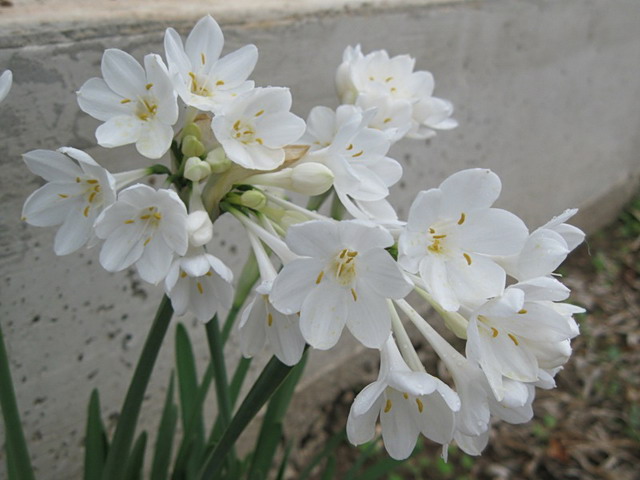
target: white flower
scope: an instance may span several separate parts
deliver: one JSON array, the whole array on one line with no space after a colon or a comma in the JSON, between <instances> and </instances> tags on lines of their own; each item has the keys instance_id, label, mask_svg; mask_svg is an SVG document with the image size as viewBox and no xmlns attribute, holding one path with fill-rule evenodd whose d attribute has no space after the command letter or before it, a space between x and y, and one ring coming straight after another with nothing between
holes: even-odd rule
<instances>
[{"instance_id":1,"label":"white flower","mask_svg":"<svg viewBox=\"0 0 640 480\"><path fill-rule=\"evenodd\" d=\"M0 103L4 100L8 94L10 90L12 85L13 75L11 70L5 70L0 76Z\"/></svg>"},{"instance_id":2,"label":"white flower","mask_svg":"<svg viewBox=\"0 0 640 480\"><path fill-rule=\"evenodd\" d=\"M173 136L172 126L177 122L178 114L176 94L168 77L166 66L158 55L150 54L144 57L144 68L130 55L118 49L109 49L104 52L101 68L104 79L91 77L78 92L78 102L81 109L93 117L104 122L96 131L96 139L101 146L110 148L135 143L139 153L151 159L160 158L169 149Z\"/></svg>"},{"instance_id":3,"label":"white flower","mask_svg":"<svg viewBox=\"0 0 640 480\"><path fill-rule=\"evenodd\" d=\"M444 181L439 188L420 192L411 206L407 225L399 239L399 264L412 273L419 272L428 291L445 310L456 311L462 302L474 305L503 292L506 276L505 271L489 255L509 255L520 251L528 235L527 228L519 218L505 210L490 208L499 195L502 186L497 175L487 169L470 169L456 173Z\"/></svg>"},{"instance_id":4,"label":"white flower","mask_svg":"<svg viewBox=\"0 0 640 480\"><path fill-rule=\"evenodd\" d=\"M254 83L247 80L258 60L258 51L254 45L247 45L219 59L224 43L223 33L214 19L207 15L198 21L188 36L184 47L180 36L172 27L166 30L164 43L168 66L176 90L185 103L198 109L217 113L238 94L253 89Z\"/></svg>"},{"instance_id":5,"label":"white flower","mask_svg":"<svg viewBox=\"0 0 640 480\"><path fill-rule=\"evenodd\" d=\"M304 132L305 124L303 120L290 112L292 100L288 89L276 87L254 89L235 98L224 111L214 118L211 125L215 136L222 146L228 158L233 162L245 168L260 170L272 170L280 166L285 160L285 146L298 140Z\"/></svg>"},{"instance_id":6,"label":"white flower","mask_svg":"<svg viewBox=\"0 0 640 480\"><path fill-rule=\"evenodd\" d=\"M438 379L426 373L412 371L404 361L391 335L381 350L381 363L378 379L363 389L356 397L352 405L347 422L347 434L351 443L358 445L369 441L374 437L376 421L379 415L385 448L392 458L400 460L407 458L412 452L420 433L439 443L448 443L453 438L454 428L454 412L460 408L459 398L448 386Z\"/></svg>"},{"instance_id":7,"label":"white flower","mask_svg":"<svg viewBox=\"0 0 640 480\"><path fill-rule=\"evenodd\" d=\"M432 74L426 71L414 71L415 59L407 55L401 55L390 58L386 50L378 50L363 56L359 45L355 47L347 47L343 55L343 62L337 70L336 81L339 96L344 104L357 104L360 95L373 95L364 102L368 107L377 106L371 100L386 97L394 102L399 102L405 105L411 105L411 122L409 128L402 127L402 130L408 129L407 136L413 138L427 138L435 134L434 129L449 129L457 127L457 122L450 118L453 108L450 102L433 96L434 82ZM394 111L382 101L379 108L385 111ZM384 118L394 119L393 115Z\"/></svg>"},{"instance_id":8,"label":"white flower","mask_svg":"<svg viewBox=\"0 0 640 480\"><path fill-rule=\"evenodd\" d=\"M270 298L275 308L286 314L300 313L300 327L306 342L318 349L329 349L337 343L345 324L357 340L368 347L380 348L390 334L391 320L385 299L403 298L412 288L389 253L383 249L394 244L391 234L382 228L358 221L333 222L329 221L311 221L290 227L286 239L288 245L294 253L305 257L287 263L274 282Z\"/></svg>"},{"instance_id":9,"label":"white flower","mask_svg":"<svg viewBox=\"0 0 640 480\"><path fill-rule=\"evenodd\" d=\"M328 190L333 184L334 175L329 168L322 164L314 162L307 162L295 165L291 167L284 168L274 172L260 173L244 179L244 183L252 185L260 185L270 187L283 188L295 192L304 194L310 196L322 194Z\"/></svg>"},{"instance_id":10,"label":"white flower","mask_svg":"<svg viewBox=\"0 0 640 480\"><path fill-rule=\"evenodd\" d=\"M239 328L239 335L241 351L245 357L251 357L259 353L266 341L271 352L283 363L290 366L297 364L300 360L304 351L305 341L301 334L298 317L294 314L286 315L276 310L271 304L268 296L271 290L271 282L265 281L257 288L255 297L250 301L241 313Z\"/></svg>"},{"instance_id":11,"label":"white flower","mask_svg":"<svg viewBox=\"0 0 640 480\"><path fill-rule=\"evenodd\" d=\"M62 148L57 151L37 150L26 153L23 157L26 164L33 173L42 177L48 183L31 194L24 203L22 219L33 226L48 226L61 225L55 237L54 250L57 255L64 255L74 252L87 243L93 236L93 225L96 218L103 209L114 202L116 197L116 181L108 171L101 167L86 153L73 148Z\"/></svg>"},{"instance_id":12,"label":"white flower","mask_svg":"<svg viewBox=\"0 0 640 480\"><path fill-rule=\"evenodd\" d=\"M136 184L120 192L116 202L102 212L95 224L95 230L98 237L105 240L100 253L100 262L105 269L112 272L123 270L135 263L141 278L155 285L166 276L171 266L174 254L185 255L188 246L187 217L186 207L175 192L166 189L156 190L146 185Z\"/></svg>"},{"instance_id":13,"label":"white flower","mask_svg":"<svg viewBox=\"0 0 640 480\"><path fill-rule=\"evenodd\" d=\"M186 255L175 259L172 263L165 280L165 289L172 303L172 307L177 315L182 315L189 311L194 313L199 321L208 322L219 310L228 310L231 306L233 295L233 288L231 284L233 280L232 271L218 258L205 252L203 247L194 247L188 251Z\"/></svg>"},{"instance_id":14,"label":"white flower","mask_svg":"<svg viewBox=\"0 0 640 480\"><path fill-rule=\"evenodd\" d=\"M577 329L571 316L565 316L559 312L549 303L526 301L525 292L513 285L504 291L503 295L487 302L471 315L468 326L466 352L469 359L478 363L482 368L497 399L502 400L505 393L504 378L522 382L538 382L541 363L547 369L559 366L567 360L566 349L568 340L577 334Z\"/></svg>"},{"instance_id":15,"label":"white flower","mask_svg":"<svg viewBox=\"0 0 640 480\"><path fill-rule=\"evenodd\" d=\"M301 141L310 145L310 152L304 157L303 161L323 163L334 173L334 187L342 202L351 214L359 218L376 220L367 213L367 205L384 200L389 195L389 187L396 183L402 176L402 168L398 162L386 156L391 144L384 132L366 127L375 112L371 111L363 112L352 105L341 105L335 112L328 108L319 106L312 109L307 121L307 131ZM395 211L390 216L395 220Z\"/></svg>"}]
</instances>

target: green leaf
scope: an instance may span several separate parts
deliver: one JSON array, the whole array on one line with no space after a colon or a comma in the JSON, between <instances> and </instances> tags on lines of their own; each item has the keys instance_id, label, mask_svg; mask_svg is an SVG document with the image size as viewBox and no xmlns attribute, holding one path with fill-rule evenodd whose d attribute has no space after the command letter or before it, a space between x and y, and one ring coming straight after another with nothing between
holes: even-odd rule
<instances>
[{"instance_id":1,"label":"green leaf","mask_svg":"<svg viewBox=\"0 0 640 480\"><path fill-rule=\"evenodd\" d=\"M11 456L10 470L14 472L18 480L35 480L26 442L25 440L15 395L14 388L10 373L8 358L5 347L2 330L0 327L0 404L4 420L5 430L5 443L7 451L7 456Z\"/></svg>"},{"instance_id":2,"label":"green leaf","mask_svg":"<svg viewBox=\"0 0 640 480\"><path fill-rule=\"evenodd\" d=\"M165 295L160 303L157 313L146 340L128 389L113 439L110 446L103 474L103 480L110 480L122 478L124 466L123 458L127 458L133 439L140 410L148 382L173 313L170 299Z\"/></svg>"},{"instance_id":3,"label":"green leaf","mask_svg":"<svg viewBox=\"0 0 640 480\"><path fill-rule=\"evenodd\" d=\"M287 445L284 452L283 457L280 464L275 480L284 480L284 476L289 457L292 450L293 444L291 440Z\"/></svg>"},{"instance_id":4,"label":"green leaf","mask_svg":"<svg viewBox=\"0 0 640 480\"><path fill-rule=\"evenodd\" d=\"M376 463L370 467L358 477L358 480L375 480L383 477L389 473L402 464L402 461L396 460L389 457L384 457Z\"/></svg>"},{"instance_id":5,"label":"green leaf","mask_svg":"<svg viewBox=\"0 0 640 480\"><path fill-rule=\"evenodd\" d=\"M108 452L108 442L106 432L102 420L100 403L98 390L94 389L91 394L88 410L85 443L84 480L98 480L101 478L105 462Z\"/></svg>"},{"instance_id":6,"label":"green leaf","mask_svg":"<svg viewBox=\"0 0 640 480\"><path fill-rule=\"evenodd\" d=\"M195 415L195 427L197 435L204 437L204 427L202 423L202 418L201 405L197 405L198 389L197 370L191 342L186 329L182 324L178 323L176 330L175 344L176 365L183 430L186 430L192 415Z\"/></svg>"},{"instance_id":7,"label":"green leaf","mask_svg":"<svg viewBox=\"0 0 640 480\"><path fill-rule=\"evenodd\" d=\"M245 428L287 376L292 368L283 364L273 356L256 381L223 434L222 437L213 450L208 456L198 476L199 480L207 480L215 478L236 441Z\"/></svg>"},{"instance_id":8,"label":"green leaf","mask_svg":"<svg viewBox=\"0 0 640 480\"><path fill-rule=\"evenodd\" d=\"M301 473L298 480L306 480L310 475L313 469L325 458L332 454L332 453L346 438L346 433L344 429L333 435L325 444L323 450L316 454Z\"/></svg>"},{"instance_id":9,"label":"green leaf","mask_svg":"<svg viewBox=\"0 0 640 480\"><path fill-rule=\"evenodd\" d=\"M379 437L363 445L360 449L360 454L356 460L345 474L345 480L353 480L357 479L358 472L367 459L377 452Z\"/></svg>"},{"instance_id":10,"label":"green leaf","mask_svg":"<svg viewBox=\"0 0 640 480\"><path fill-rule=\"evenodd\" d=\"M144 459L147 440L147 434L144 430L138 437L127 460L123 480L142 480Z\"/></svg>"},{"instance_id":11,"label":"green leaf","mask_svg":"<svg viewBox=\"0 0 640 480\"><path fill-rule=\"evenodd\" d=\"M335 455L332 454L327 460L327 464L323 473L321 480L332 480L334 477L336 466L336 459Z\"/></svg>"},{"instance_id":12,"label":"green leaf","mask_svg":"<svg viewBox=\"0 0 640 480\"><path fill-rule=\"evenodd\" d=\"M172 373L170 380L166 396L161 419L159 424L151 473L151 480L166 480L168 477L171 454L176 426L178 418L178 411L176 406L173 401L174 391L174 377Z\"/></svg>"}]
</instances>

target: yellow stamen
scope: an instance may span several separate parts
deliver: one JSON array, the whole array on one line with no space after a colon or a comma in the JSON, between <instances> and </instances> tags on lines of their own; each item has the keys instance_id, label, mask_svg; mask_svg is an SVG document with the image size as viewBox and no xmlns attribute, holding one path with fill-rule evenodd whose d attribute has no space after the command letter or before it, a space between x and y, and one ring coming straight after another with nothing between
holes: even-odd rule
<instances>
[{"instance_id":1,"label":"yellow stamen","mask_svg":"<svg viewBox=\"0 0 640 480\"><path fill-rule=\"evenodd\" d=\"M140 219L145 220L149 219L151 216L150 214L146 214L141 216L140 215Z\"/></svg>"},{"instance_id":2,"label":"yellow stamen","mask_svg":"<svg viewBox=\"0 0 640 480\"><path fill-rule=\"evenodd\" d=\"M374 76L370 76L369 79L370 81L374 81L375 79L375 77Z\"/></svg>"},{"instance_id":3,"label":"yellow stamen","mask_svg":"<svg viewBox=\"0 0 640 480\"><path fill-rule=\"evenodd\" d=\"M180 275L181 278L185 278L187 275L187 273L183 271L182 271Z\"/></svg>"},{"instance_id":4,"label":"yellow stamen","mask_svg":"<svg viewBox=\"0 0 640 480\"><path fill-rule=\"evenodd\" d=\"M149 90L153 87L153 83L149 83L145 85L145 89L148 90Z\"/></svg>"},{"instance_id":5,"label":"yellow stamen","mask_svg":"<svg viewBox=\"0 0 640 480\"><path fill-rule=\"evenodd\" d=\"M200 55L201 59L201 63L204 65L206 62L206 57L204 53L201 53Z\"/></svg>"},{"instance_id":6,"label":"yellow stamen","mask_svg":"<svg viewBox=\"0 0 640 480\"><path fill-rule=\"evenodd\" d=\"M263 145L263 140L260 138L256 138L255 140L258 144Z\"/></svg>"},{"instance_id":7,"label":"yellow stamen","mask_svg":"<svg viewBox=\"0 0 640 480\"><path fill-rule=\"evenodd\" d=\"M465 253L463 253L463 255L469 266L470 265L472 264L472 260L469 254Z\"/></svg>"},{"instance_id":8,"label":"yellow stamen","mask_svg":"<svg viewBox=\"0 0 640 480\"><path fill-rule=\"evenodd\" d=\"M352 258L357 256L358 254L358 252L356 251L348 251L346 254L347 256Z\"/></svg>"},{"instance_id":9,"label":"yellow stamen","mask_svg":"<svg viewBox=\"0 0 640 480\"><path fill-rule=\"evenodd\" d=\"M126 221L125 219L124 224L131 224L135 223L135 220L131 219L127 220Z\"/></svg>"},{"instance_id":10,"label":"yellow stamen","mask_svg":"<svg viewBox=\"0 0 640 480\"><path fill-rule=\"evenodd\" d=\"M120 101L121 104L126 104L131 102L131 99L126 98Z\"/></svg>"},{"instance_id":11,"label":"yellow stamen","mask_svg":"<svg viewBox=\"0 0 640 480\"><path fill-rule=\"evenodd\" d=\"M238 120L234 123L233 128L234 130L238 131L240 128L240 122L241 124L240 120Z\"/></svg>"},{"instance_id":12,"label":"yellow stamen","mask_svg":"<svg viewBox=\"0 0 640 480\"><path fill-rule=\"evenodd\" d=\"M447 235L446 234L443 234L439 235L434 235L433 238L436 239L442 239L447 237Z\"/></svg>"},{"instance_id":13,"label":"yellow stamen","mask_svg":"<svg viewBox=\"0 0 640 480\"><path fill-rule=\"evenodd\" d=\"M385 118L383 121L383 123L390 123L392 120L392 118Z\"/></svg>"},{"instance_id":14,"label":"yellow stamen","mask_svg":"<svg viewBox=\"0 0 640 480\"><path fill-rule=\"evenodd\" d=\"M388 413L392 408L392 401L389 399L387 399L384 410L384 413Z\"/></svg>"},{"instance_id":15,"label":"yellow stamen","mask_svg":"<svg viewBox=\"0 0 640 480\"><path fill-rule=\"evenodd\" d=\"M324 275L324 271L320 271L320 272L317 277L316 282L316 284L320 284L321 281Z\"/></svg>"},{"instance_id":16,"label":"yellow stamen","mask_svg":"<svg viewBox=\"0 0 640 480\"><path fill-rule=\"evenodd\" d=\"M91 193L88 200L91 204L93 202L97 194L97 191L96 193L95 191Z\"/></svg>"},{"instance_id":17,"label":"yellow stamen","mask_svg":"<svg viewBox=\"0 0 640 480\"><path fill-rule=\"evenodd\" d=\"M519 314L525 314L529 312L526 309L522 309L517 312Z\"/></svg>"},{"instance_id":18,"label":"yellow stamen","mask_svg":"<svg viewBox=\"0 0 640 480\"><path fill-rule=\"evenodd\" d=\"M145 246L149 244L151 240L151 237L148 237L144 242L143 246L144 245Z\"/></svg>"},{"instance_id":19,"label":"yellow stamen","mask_svg":"<svg viewBox=\"0 0 640 480\"><path fill-rule=\"evenodd\" d=\"M406 399L410 398L409 397L407 393L405 393L407 392L403 393L403 397Z\"/></svg>"},{"instance_id":20,"label":"yellow stamen","mask_svg":"<svg viewBox=\"0 0 640 480\"><path fill-rule=\"evenodd\" d=\"M361 151L357 153L352 155L353 158L359 157L363 155L364 151L362 149Z\"/></svg>"},{"instance_id":21,"label":"yellow stamen","mask_svg":"<svg viewBox=\"0 0 640 480\"><path fill-rule=\"evenodd\" d=\"M212 276L212 272L210 271L208 271L205 275L209 277L210 277Z\"/></svg>"},{"instance_id":22,"label":"yellow stamen","mask_svg":"<svg viewBox=\"0 0 640 480\"><path fill-rule=\"evenodd\" d=\"M157 219L157 220L161 220L162 219L162 215L160 213L156 212L154 212L153 215L153 217Z\"/></svg>"},{"instance_id":23,"label":"yellow stamen","mask_svg":"<svg viewBox=\"0 0 640 480\"><path fill-rule=\"evenodd\" d=\"M348 249L343 249L340 254L339 257L340 258L344 258L345 254L346 256L347 250Z\"/></svg>"},{"instance_id":24,"label":"yellow stamen","mask_svg":"<svg viewBox=\"0 0 640 480\"><path fill-rule=\"evenodd\" d=\"M356 292L352 287L351 289L351 293L354 300L355 301L357 301L357 296Z\"/></svg>"},{"instance_id":25,"label":"yellow stamen","mask_svg":"<svg viewBox=\"0 0 640 480\"><path fill-rule=\"evenodd\" d=\"M429 232L430 234L434 234L435 233L435 229L431 228L429 228Z\"/></svg>"},{"instance_id":26,"label":"yellow stamen","mask_svg":"<svg viewBox=\"0 0 640 480\"><path fill-rule=\"evenodd\" d=\"M255 117L258 117L262 115L263 113L264 115L264 110L261 110L255 114Z\"/></svg>"},{"instance_id":27,"label":"yellow stamen","mask_svg":"<svg viewBox=\"0 0 640 480\"><path fill-rule=\"evenodd\" d=\"M89 212L90 208L90 206L89 206L85 207L85 208L83 212L83 215L86 217L88 217Z\"/></svg>"},{"instance_id":28,"label":"yellow stamen","mask_svg":"<svg viewBox=\"0 0 640 480\"><path fill-rule=\"evenodd\" d=\"M517 347L519 344L519 343L515 336L509 333L508 336L513 342Z\"/></svg>"},{"instance_id":29,"label":"yellow stamen","mask_svg":"<svg viewBox=\"0 0 640 480\"><path fill-rule=\"evenodd\" d=\"M423 412L424 406L422 401L418 398L416 398L416 402L418 407L418 411L421 413Z\"/></svg>"},{"instance_id":30,"label":"yellow stamen","mask_svg":"<svg viewBox=\"0 0 640 480\"><path fill-rule=\"evenodd\" d=\"M199 294L203 294L204 291L201 282L197 282L197 286L199 293Z\"/></svg>"},{"instance_id":31,"label":"yellow stamen","mask_svg":"<svg viewBox=\"0 0 640 480\"><path fill-rule=\"evenodd\" d=\"M498 336L499 332L496 328L492 327L491 328L491 329L493 333L492 332L492 337L494 338Z\"/></svg>"},{"instance_id":32,"label":"yellow stamen","mask_svg":"<svg viewBox=\"0 0 640 480\"><path fill-rule=\"evenodd\" d=\"M349 146L345 149L349 151L353 149L354 148L353 144L349 144Z\"/></svg>"},{"instance_id":33,"label":"yellow stamen","mask_svg":"<svg viewBox=\"0 0 640 480\"><path fill-rule=\"evenodd\" d=\"M462 225L464 222L466 218L466 216L464 212L462 212L460 218L457 223L459 224L457 225Z\"/></svg>"},{"instance_id":34,"label":"yellow stamen","mask_svg":"<svg viewBox=\"0 0 640 480\"><path fill-rule=\"evenodd\" d=\"M98 180L94 179L90 179L86 181L88 182L86 183L93 184L97 184L98 182Z\"/></svg>"},{"instance_id":35,"label":"yellow stamen","mask_svg":"<svg viewBox=\"0 0 640 480\"><path fill-rule=\"evenodd\" d=\"M57 195L61 198L68 198L68 195L66 194L59 194Z\"/></svg>"},{"instance_id":36,"label":"yellow stamen","mask_svg":"<svg viewBox=\"0 0 640 480\"><path fill-rule=\"evenodd\" d=\"M389 90L393 93L394 93L398 90L394 87L393 87Z\"/></svg>"},{"instance_id":37,"label":"yellow stamen","mask_svg":"<svg viewBox=\"0 0 640 480\"><path fill-rule=\"evenodd\" d=\"M269 313L267 317L267 323L269 327L272 326L273 322L273 317L271 313Z\"/></svg>"},{"instance_id":38,"label":"yellow stamen","mask_svg":"<svg viewBox=\"0 0 640 480\"><path fill-rule=\"evenodd\" d=\"M393 77L389 76L391 77L387 77L385 80L386 84L387 83L393 80Z\"/></svg>"},{"instance_id":39,"label":"yellow stamen","mask_svg":"<svg viewBox=\"0 0 640 480\"><path fill-rule=\"evenodd\" d=\"M222 80L218 80L216 83L216 86L221 86L225 84L226 83Z\"/></svg>"}]
</instances>

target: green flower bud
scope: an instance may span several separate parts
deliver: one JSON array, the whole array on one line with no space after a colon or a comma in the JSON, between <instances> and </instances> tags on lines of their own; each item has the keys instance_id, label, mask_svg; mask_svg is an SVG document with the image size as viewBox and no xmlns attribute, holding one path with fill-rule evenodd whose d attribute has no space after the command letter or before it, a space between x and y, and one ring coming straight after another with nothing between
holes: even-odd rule
<instances>
[{"instance_id":1,"label":"green flower bud","mask_svg":"<svg viewBox=\"0 0 640 480\"><path fill-rule=\"evenodd\" d=\"M265 196L262 192L255 190L249 190L242 193L240 197L241 204L246 207L251 208L255 210L260 210L266 206L267 201Z\"/></svg>"},{"instance_id":2,"label":"green flower bud","mask_svg":"<svg viewBox=\"0 0 640 480\"><path fill-rule=\"evenodd\" d=\"M196 137L199 141L202 137L202 132L199 126L195 123L188 123L182 130L182 137L184 138L188 136L192 136Z\"/></svg>"},{"instance_id":3,"label":"green flower bud","mask_svg":"<svg viewBox=\"0 0 640 480\"><path fill-rule=\"evenodd\" d=\"M206 162L210 165L212 173L217 174L222 173L228 170L232 165L232 163L226 155L222 147L219 147L207 153Z\"/></svg>"},{"instance_id":4,"label":"green flower bud","mask_svg":"<svg viewBox=\"0 0 640 480\"><path fill-rule=\"evenodd\" d=\"M186 160L184 171L184 177L192 181L197 182L203 180L211 174L211 167L207 162L202 160L198 157L191 157Z\"/></svg>"},{"instance_id":5,"label":"green flower bud","mask_svg":"<svg viewBox=\"0 0 640 480\"><path fill-rule=\"evenodd\" d=\"M198 157L204 154L204 147L197 137L193 135L188 135L183 138L181 149L182 153L187 157Z\"/></svg>"}]
</instances>

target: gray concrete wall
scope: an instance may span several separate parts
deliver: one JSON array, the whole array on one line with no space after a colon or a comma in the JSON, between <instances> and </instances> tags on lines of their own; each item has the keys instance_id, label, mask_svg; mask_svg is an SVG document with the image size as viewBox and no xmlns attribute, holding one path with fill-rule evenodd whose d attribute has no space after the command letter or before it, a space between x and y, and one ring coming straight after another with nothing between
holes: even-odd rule
<instances>
[{"instance_id":1,"label":"gray concrete wall","mask_svg":"<svg viewBox=\"0 0 640 480\"><path fill-rule=\"evenodd\" d=\"M84 148L112 172L128 169L145 162L128 148L95 149L94 130L99 123L78 111L74 93L87 78L98 75L102 50L112 47L122 48L140 59L147 52L162 53L163 28L173 24L185 34L207 7L220 20L227 39L226 52L250 42L259 46L260 58L253 77L259 85L280 85L292 88L295 112L304 117L313 105L337 106L332 78L345 46L361 43L365 52L383 47L393 54L409 53L416 57L418 67L435 73L437 95L454 101L459 129L441 133L429 142L405 141L392 152L406 167L405 179L393 190L392 200L403 216L417 190L437 186L442 179L461 168L487 166L502 176L504 188L500 205L520 214L532 228L570 206L583 209L576 222L589 231L606 223L637 186L640 175L640 42L640 3L635 0L501 0L466 2L382 1L370 3L338 1L326 2L269 2L266 9L247 8L230 12L223 2L184 1L170 21L170 11L152 10L149 2L87 2L80 8L54 2L27 2L13 11L0 6L0 68L14 71L14 88L0 108L0 273L0 314L28 440L40 479L75 479L80 471L85 410L91 389L99 386L108 425L112 425L162 291L140 282L132 271L110 275L99 267L96 249L59 258L52 253L53 230L26 226L19 221L22 203L40 183L21 162L20 154L36 148L54 149L66 145ZM336 389L358 376L357 370L336 368L359 352L347 338L335 353L315 352L304 385L314 387L302 393L300 423L312 422L320 413L309 400L321 391L327 400ZM168 338L142 414L142 425L153 432L172 364L173 346ZM217 252L238 272L247 248L235 223L226 221L216 227ZM197 355L204 366L207 357L202 328L189 317L183 319L196 339ZM227 351L232 365L238 356L234 343ZM4 453L0 453L0 478L4 477Z\"/></svg>"}]
</instances>

